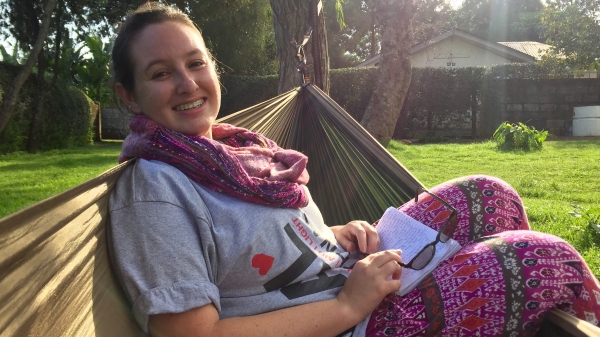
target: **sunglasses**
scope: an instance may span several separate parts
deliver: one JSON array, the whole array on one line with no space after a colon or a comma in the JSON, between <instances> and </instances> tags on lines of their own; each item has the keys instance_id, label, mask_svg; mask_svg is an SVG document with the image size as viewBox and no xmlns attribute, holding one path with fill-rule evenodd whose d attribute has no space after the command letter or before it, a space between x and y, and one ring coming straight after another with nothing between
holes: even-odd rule
<instances>
[{"instance_id":1,"label":"sunglasses","mask_svg":"<svg viewBox=\"0 0 600 337\"><path fill-rule=\"evenodd\" d=\"M421 191L432 197L441 203L451 211L450 215L439 230L435 240L428 244L407 263L399 263L402 267L418 270L423 269L433 258L435 254L435 247L438 242L445 243L451 238L455 231L457 224L457 213L455 209L439 197L423 188L419 187L414 201L417 202Z\"/></svg>"}]
</instances>

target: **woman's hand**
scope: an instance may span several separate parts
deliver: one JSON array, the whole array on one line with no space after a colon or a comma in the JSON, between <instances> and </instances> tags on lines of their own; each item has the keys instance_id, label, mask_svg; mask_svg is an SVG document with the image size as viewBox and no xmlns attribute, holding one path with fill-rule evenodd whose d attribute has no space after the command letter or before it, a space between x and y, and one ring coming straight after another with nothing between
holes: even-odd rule
<instances>
[{"instance_id":1,"label":"woman's hand","mask_svg":"<svg viewBox=\"0 0 600 337\"><path fill-rule=\"evenodd\" d=\"M363 253L370 254L376 252L380 243L380 239L376 229L366 221L354 220L343 226L333 226L331 228L339 245L347 251L352 252L356 250L358 244L358 250Z\"/></svg>"},{"instance_id":2,"label":"woman's hand","mask_svg":"<svg viewBox=\"0 0 600 337\"><path fill-rule=\"evenodd\" d=\"M364 319L378 306L385 296L398 290L401 284L399 280L402 272L402 267L397 263L402 261L400 255L400 251L385 251L372 254L357 262L354 266L345 284L337 298L350 311L360 315L359 319Z\"/></svg>"}]
</instances>

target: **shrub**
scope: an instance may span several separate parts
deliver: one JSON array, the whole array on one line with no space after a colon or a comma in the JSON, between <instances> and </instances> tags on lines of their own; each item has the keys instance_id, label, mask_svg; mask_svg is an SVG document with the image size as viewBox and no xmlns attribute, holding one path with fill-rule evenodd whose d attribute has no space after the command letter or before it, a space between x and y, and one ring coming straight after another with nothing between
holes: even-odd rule
<instances>
[{"instance_id":1,"label":"shrub","mask_svg":"<svg viewBox=\"0 0 600 337\"><path fill-rule=\"evenodd\" d=\"M46 100L42 129L39 136L39 149L44 151L47 150L65 148L89 144L92 142L93 132L92 107L93 103L89 97L80 89L73 87L64 87L59 85L54 87Z\"/></svg>"},{"instance_id":2,"label":"shrub","mask_svg":"<svg viewBox=\"0 0 600 337\"><path fill-rule=\"evenodd\" d=\"M525 150L525 151L541 149L543 143L547 137L548 132L544 130L540 131L528 126L521 122L513 124L504 121L493 134L492 138L496 143L498 148L502 150Z\"/></svg>"},{"instance_id":3,"label":"shrub","mask_svg":"<svg viewBox=\"0 0 600 337\"><path fill-rule=\"evenodd\" d=\"M47 150L77 146L81 146L92 142L93 129L92 110L93 102L80 90L74 87L66 86L59 83L51 89L47 94L43 113L41 117L41 129L38 135L38 150ZM27 141L37 93L36 86L36 76L31 74L19 93L16 104L8 124L0 133L0 153L7 153L26 150ZM10 65L0 62L0 103L6 89L12 84L12 80L20 70L19 66Z\"/></svg>"},{"instance_id":4,"label":"shrub","mask_svg":"<svg viewBox=\"0 0 600 337\"><path fill-rule=\"evenodd\" d=\"M35 93L36 82L34 77L30 76L26 81L19 93L17 99L16 104L12 113L11 118L6 126L0 133L0 154L25 150L31 118ZM20 66L12 65L0 62L0 103L3 99L5 93L20 70Z\"/></svg>"},{"instance_id":5,"label":"shrub","mask_svg":"<svg viewBox=\"0 0 600 337\"><path fill-rule=\"evenodd\" d=\"M572 212L569 212L570 216L582 218L587 222L588 226L585 230L588 230L595 234L600 236L600 207L585 208L578 205L570 205L574 208Z\"/></svg>"}]
</instances>

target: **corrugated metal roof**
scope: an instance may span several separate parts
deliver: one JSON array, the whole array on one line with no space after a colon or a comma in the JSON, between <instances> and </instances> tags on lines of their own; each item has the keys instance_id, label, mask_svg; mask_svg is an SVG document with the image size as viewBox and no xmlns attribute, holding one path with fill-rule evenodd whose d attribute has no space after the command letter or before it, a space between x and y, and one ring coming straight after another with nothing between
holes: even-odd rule
<instances>
[{"instance_id":1,"label":"corrugated metal roof","mask_svg":"<svg viewBox=\"0 0 600 337\"><path fill-rule=\"evenodd\" d=\"M536 60L540 60L543 55L545 55L552 46L543 43L532 41L525 41L523 42L498 42L498 43L526 54L531 56L535 58Z\"/></svg>"}]
</instances>

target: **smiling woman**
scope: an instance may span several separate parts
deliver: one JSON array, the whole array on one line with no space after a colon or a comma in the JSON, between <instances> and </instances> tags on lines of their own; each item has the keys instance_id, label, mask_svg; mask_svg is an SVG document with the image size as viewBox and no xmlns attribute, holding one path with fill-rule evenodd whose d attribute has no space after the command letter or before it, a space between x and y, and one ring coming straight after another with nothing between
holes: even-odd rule
<instances>
[{"instance_id":1,"label":"smiling woman","mask_svg":"<svg viewBox=\"0 0 600 337\"><path fill-rule=\"evenodd\" d=\"M172 21L153 24L141 31L134 37L130 47L134 77L133 88L127 88L122 82L117 82L115 86L117 93L130 110L135 114L143 114L169 129L188 135L212 137L210 126L214 123L220 107L220 91L218 78L215 68L201 36L195 27Z\"/></svg>"}]
</instances>

